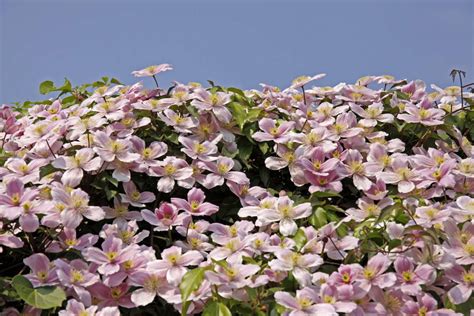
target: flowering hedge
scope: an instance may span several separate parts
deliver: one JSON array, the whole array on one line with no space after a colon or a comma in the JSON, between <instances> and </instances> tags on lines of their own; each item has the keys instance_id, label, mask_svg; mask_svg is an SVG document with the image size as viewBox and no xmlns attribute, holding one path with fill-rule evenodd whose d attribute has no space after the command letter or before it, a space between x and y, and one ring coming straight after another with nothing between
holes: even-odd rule
<instances>
[{"instance_id":1,"label":"flowering hedge","mask_svg":"<svg viewBox=\"0 0 474 316\"><path fill-rule=\"evenodd\" d=\"M158 73L172 69L168 63L134 72L135 77L152 77L158 88L146 90L140 82L129 87L105 77L101 81L73 88L68 80L59 88L50 81L41 83L40 92L59 96L48 100L1 107L0 230L0 305L5 315L50 315L168 315L172 314L235 315L434 315L466 314L474 303L474 198L474 95L461 85L443 89L431 84L431 93L421 81L396 80L390 76L366 76L351 84L341 83L334 87L309 87L310 83L325 76L299 77L285 90L263 84L261 90L242 90L213 85L207 88L197 83L183 84L176 82L167 90L158 87Z\"/></svg>"}]
</instances>

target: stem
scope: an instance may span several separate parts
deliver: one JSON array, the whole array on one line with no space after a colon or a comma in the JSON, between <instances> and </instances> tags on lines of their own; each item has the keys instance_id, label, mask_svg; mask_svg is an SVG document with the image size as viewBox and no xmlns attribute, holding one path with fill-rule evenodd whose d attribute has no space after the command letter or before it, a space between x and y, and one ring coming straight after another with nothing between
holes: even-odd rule
<instances>
[{"instance_id":1,"label":"stem","mask_svg":"<svg viewBox=\"0 0 474 316\"><path fill-rule=\"evenodd\" d=\"M2 143L1 150L3 150L7 135L6 131L5 134L2 140Z\"/></svg>"},{"instance_id":2,"label":"stem","mask_svg":"<svg viewBox=\"0 0 474 316\"><path fill-rule=\"evenodd\" d=\"M303 98L304 104L307 105L306 98L306 96L304 86L302 86ZM308 121L308 117L306 114L306 119L301 129L303 131Z\"/></svg>"},{"instance_id":3,"label":"stem","mask_svg":"<svg viewBox=\"0 0 474 316\"><path fill-rule=\"evenodd\" d=\"M45 140L48 147L50 151L54 158L56 158L56 156L52 150L52 148L51 148L49 143L48 140Z\"/></svg>"},{"instance_id":4,"label":"stem","mask_svg":"<svg viewBox=\"0 0 474 316\"><path fill-rule=\"evenodd\" d=\"M458 76L460 81L460 85L461 101L461 108L464 108L464 104L463 91L463 87L462 76L460 72L458 72Z\"/></svg>"},{"instance_id":5,"label":"stem","mask_svg":"<svg viewBox=\"0 0 474 316\"><path fill-rule=\"evenodd\" d=\"M152 76L158 89L159 89L159 85L155 75Z\"/></svg>"},{"instance_id":6,"label":"stem","mask_svg":"<svg viewBox=\"0 0 474 316\"><path fill-rule=\"evenodd\" d=\"M344 256L337 246L336 245L330 236L328 236L328 238L331 242L335 248L341 256L343 259L344 257Z\"/></svg>"}]
</instances>

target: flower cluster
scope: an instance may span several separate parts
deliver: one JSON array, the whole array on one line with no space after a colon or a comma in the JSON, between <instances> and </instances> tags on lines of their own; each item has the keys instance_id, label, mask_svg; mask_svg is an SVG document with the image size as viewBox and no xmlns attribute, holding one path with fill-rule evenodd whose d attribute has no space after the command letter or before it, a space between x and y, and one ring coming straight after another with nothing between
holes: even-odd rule
<instances>
[{"instance_id":1,"label":"flower cluster","mask_svg":"<svg viewBox=\"0 0 474 316\"><path fill-rule=\"evenodd\" d=\"M62 98L0 108L0 285L6 289L0 296L1 315L40 315L42 309L52 309L60 315L127 315L135 309L161 314L186 313L277 315L454 315L466 313L473 304L474 276L474 95L456 86L443 89L433 85L430 93L422 81L397 80L390 76L366 76L351 84L342 83L332 87L307 87L325 74L298 77L286 90L263 84L261 91L177 83L166 91L158 87L156 75L173 68L165 63L132 73L139 77L152 77L158 88L146 90L141 83L127 86L109 79L71 89L70 84L59 88ZM24 288L42 298L33 301Z\"/></svg>"}]
</instances>

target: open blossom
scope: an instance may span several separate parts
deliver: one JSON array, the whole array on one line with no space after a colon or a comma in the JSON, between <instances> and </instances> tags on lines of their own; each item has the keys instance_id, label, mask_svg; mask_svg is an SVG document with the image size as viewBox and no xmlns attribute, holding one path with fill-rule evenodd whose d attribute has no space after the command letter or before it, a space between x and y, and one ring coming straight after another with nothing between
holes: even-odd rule
<instances>
[{"instance_id":1,"label":"open blossom","mask_svg":"<svg viewBox=\"0 0 474 316\"><path fill-rule=\"evenodd\" d=\"M122 201L136 207L143 207L148 203L155 201L155 195L151 192L139 192L137 189L135 184L131 181L123 184L124 188L125 194L121 194Z\"/></svg>"},{"instance_id":2,"label":"open blossom","mask_svg":"<svg viewBox=\"0 0 474 316\"><path fill-rule=\"evenodd\" d=\"M420 179L419 175L409 167L409 162L407 158L402 157L398 157L392 162L391 167L393 171L387 171L381 172L376 176L383 181L388 184L398 184L398 191L401 193L408 193L416 188L415 182Z\"/></svg>"},{"instance_id":3,"label":"open blossom","mask_svg":"<svg viewBox=\"0 0 474 316\"><path fill-rule=\"evenodd\" d=\"M183 276L188 271L187 266L194 266L199 264L203 260L203 256L197 251L193 250L188 251L183 254L181 248L174 246L163 250L161 254L163 259L151 262L147 265L147 268L152 271L166 271L166 278L169 283L176 286L180 283Z\"/></svg>"},{"instance_id":4,"label":"open blossom","mask_svg":"<svg viewBox=\"0 0 474 316\"><path fill-rule=\"evenodd\" d=\"M204 168L212 172L206 176L204 186L209 189L214 187L223 185L225 180L226 180L240 184L248 183L248 179L245 174L245 173L237 171L231 171L234 167L235 163L231 158L221 156L215 161L206 162L204 165Z\"/></svg>"},{"instance_id":5,"label":"open blossom","mask_svg":"<svg viewBox=\"0 0 474 316\"><path fill-rule=\"evenodd\" d=\"M67 303L65 310L59 311L58 316L69 316L74 315L74 316L78 315L83 316L81 315L88 316L120 316L120 312L118 307L105 307L99 310L98 311L99 306L93 305L86 307L83 303L78 301L74 299L70 299Z\"/></svg>"},{"instance_id":6,"label":"open blossom","mask_svg":"<svg viewBox=\"0 0 474 316\"><path fill-rule=\"evenodd\" d=\"M51 193L54 202L61 204L63 209L60 215L62 223L65 227L74 228L78 227L82 221L83 217L95 221L99 221L105 218L105 213L103 209L99 207L89 205L89 198L88 194L80 189L73 189L70 193L60 188L54 188Z\"/></svg>"},{"instance_id":7,"label":"open blossom","mask_svg":"<svg viewBox=\"0 0 474 316\"><path fill-rule=\"evenodd\" d=\"M89 271L89 267L87 263L79 259L77 259L67 262L61 259L56 259L55 264L58 278L62 285L68 287L68 290L72 292L79 297L81 301L89 305L91 302L91 297L89 293L86 288L90 286L99 281L99 276Z\"/></svg>"},{"instance_id":8,"label":"open blossom","mask_svg":"<svg viewBox=\"0 0 474 316\"><path fill-rule=\"evenodd\" d=\"M282 122L280 123L274 120L267 118L265 118L259 121L259 128L264 132L257 132L252 135L254 139L261 142L264 141L273 141L276 143L285 143L289 141L291 137L291 133L290 133L294 126L294 122Z\"/></svg>"},{"instance_id":9,"label":"open blossom","mask_svg":"<svg viewBox=\"0 0 474 316\"><path fill-rule=\"evenodd\" d=\"M229 110L225 105L231 102L230 95L224 92L217 92L213 93L203 89L199 89L194 92L195 99L190 103L200 111L211 111L217 118L219 120L227 124L232 118L232 114Z\"/></svg>"},{"instance_id":10,"label":"open blossom","mask_svg":"<svg viewBox=\"0 0 474 316\"><path fill-rule=\"evenodd\" d=\"M178 214L178 210L174 204L163 202L159 207L155 209L155 212L145 209L141 211L142 218L152 225L155 226L154 230L159 231L164 231L169 230L171 226L182 225L183 221L189 216L185 213Z\"/></svg>"},{"instance_id":11,"label":"open blossom","mask_svg":"<svg viewBox=\"0 0 474 316\"><path fill-rule=\"evenodd\" d=\"M428 126L434 126L439 125L443 123L442 119L445 113L443 110L432 108L418 107L415 105L409 105L405 107L405 111L409 114L398 114L397 118L401 120L405 121L409 123L419 123Z\"/></svg>"},{"instance_id":12,"label":"open blossom","mask_svg":"<svg viewBox=\"0 0 474 316\"><path fill-rule=\"evenodd\" d=\"M115 218L114 223L115 221L124 220L142 220L140 212L136 211L130 211L129 208L130 203L123 202L122 203L118 197L114 197L113 209L112 207L102 207L105 213L105 218L109 219L110 218Z\"/></svg>"},{"instance_id":13,"label":"open blossom","mask_svg":"<svg viewBox=\"0 0 474 316\"><path fill-rule=\"evenodd\" d=\"M298 228L295 219L305 218L311 215L312 209L310 203L303 203L293 207L294 202L287 197L280 197L276 204L276 208L272 209L267 209L263 210L254 216L258 216L258 218L261 225L266 225L273 222L279 222L279 229L281 233L285 236L289 236L295 234Z\"/></svg>"},{"instance_id":14,"label":"open blossom","mask_svg":"<svg viewBox=\"0 0 474 316\"><path fill-rule=\"evenodd\" d=\"M186 161L172 156L168 156L163 161L159 162L157 166L151 167L150 172L151 176L160 177L157 186L158 191L168 193L174 188L176 181L179 186L186 187L191 187L189 181L191 176L193 175L193 171Z\"/></svg>"},{"instance_id":15,"label":"open blossom","mask_svg":"<svg viewBox=\"0 0 474 316\"><path fill-rule=\"evenodd\" d=\"M384 109L382 103L375 103L368 106L367 109L363 109L360 105L354 103L350 103L350 107L352 111L362 117L364 118L358 122L365 127L372 127L376 126L378 122L388 123L392 122L394 118L392 114L382 114Z\"/></svg>"},{"instance_id":16,"label":"open blossom","mask_svg":"<svg viewBox=\"0 0 474 316\"><path fill-rule=\"evenodd\" d=\"M456 285L448 291L448 296L451 301L455 304L461 304L465 302L470 298L472 293L474 289L474 265L468 270L457 264L445 271L447 277L456 282Z\"/></svg>"},{"instance_id":17,"label":"open blossom","mask_svg":"<svg viewBox=\"0 0 474 316\"><path fill-rule=\"evenodd\" d=\"M175 205L179 210L183 210L194 216L208 216L213 214L217 212L219 208L215 205L208 202L204 202L205 198L204 192L201 189L193 188L187 193L187 200L182 199L178 198L171 198L171 203Z\"/></svg>"},{"instance_id":18,"label":"open blossom","mask_svg":"<svg viewBox=\"0 0 474 316\"><path fill-rule=\"evenodd\" d=\"M386 272L390 266L391 262L386 255L380 253L370 258L366 266L361 270L357 279L360 283L359 286L368 292L372 286L376 286L382 289L393 286L396 281L396 277L394 273L390 272Z\"/></svg>"},{"instance_id":19,"label":"open blossom","mask_svg":"<svg viewBox=\"0 0 474 316\"><path fill-rule=\"evenodd\" d=\"M156 271L153 269L147 269L145 270L141 270L134 273L129 277L129 283L134 286L140 287L132 293L131 297L131 301L137 306L144 306L152 303L156 296L158 295L163 298L175 296L175 287L169 285L166 279L166 270Z\"/></svg>"},{"instance_id":20,"label":"open blossom","mask_svg":"<svg viewBox=\"0 0 474 316\"><path fill-rule=\"evenodd\" d=\"M198 159L202 161L210 161L218 159L215 155L218 150L216 144L220 139L220 137L212 142L206 141L202 142L186 137L180 136L178 139L180 143L185 147L180 150L188 156L193 159Z\"/></svg>"},{"instance_id":21,"label":"open blossom","mask_svg":"<svg viewBox=\"0 0 474 316\"><path fill-rule=\"evenodd\" d=\"M93 148L96 153L106 162L111 162L116 159L122 162L133 162L141 158L139 154L130 152L131 147L131 143L127 140L123 139L113 139L104 132L98 131L94 136L95 141L97 142L98 146Z\"/></svg>"},{"instance_id":22,"label":"open blossom","mask_svg":"<svg viewBox=\"0 0 474 316\"><path fill-rule=\"evenodd\" d=\"M25 275L34 287L46 285L52 285L57 284L58 278L55 265L51 263L47 256L41 253L36 253L28 257L23 260L24 264L32 270L29 274Z\"/></svg>"},{"instance_id":23,"label":"open blossom","mask_svg":"<svg viewBox=\"0 0 474 316\"><path fill-rule=\"evenodd\" d=\"M63 175L62 181L65 183L74 183L79 184L81 179L83 178L84 171L89 172L96 171L101 167L102 161L100 157L94 157L94 151L89 148L82 148L75 153L74 157L65 156L59 157L54 161L52 165L57 168L66 170Z\"/></svg>"},{"instance_id":24,"label":"open blossom","mask_svg":"<svg viewBox=\"0 0 474 316\"><path fill-rule=\"evenodd\" d=\"M99 265L98 271L105 275L109 275L119 271L120 267L120 264L127 260L132 253L128 251L128 248L124 248L122 240L114 237L109 237L102 243L101 247L102 249L91 247L83 250L84 257L89 261L96 263Z\"/></svg>"},{"instance_id":25,"label":"open blossom","mask_svg":"<svg viewBox=\"0 0 474 316\"><path fill-rule=\"evenodd\" d=\"M278 271L292 271L295 278L301 284L309 284L311 281L311 276L308 270L314 269L318 267L323 264L323 259L319 255L313 254L302 254L286 249L276 250L275 253L276 259L270 261L269 265L273 270Z\"/></svg>"},{"instance_id":26,"label":"open blossom","mask_svg":"<svg viewBox=\"0 0 474 316\"><path fill-rule=\"evenodd\" d=\"M323 303L319 303L320 299L318 293L314 290L308 287L296 291L296 297L294 297L289 293L281 291L275 292L274 296L277 303L285 307L288 311L283 315L294 316L305 316L318 315L337 316L338 314L333 306L329 304Z\"/></svg>"},{"instance_id":27,"label":"open blossom","mask_svg":"<svg viewBox=\"0 0 474 316\"><path fill-rule=\"evenodd\" d=\"M153 65L143 69L135 71L132 72L133 75L137 77L146 77L153 76L159 73L174 69L172 68L171 64L161 64L159 65Z\"/></svg>"},{"instance_id":28,"label":"open blossom","mask_svg":"<svg viewBox=\"0 0 474 316\"><path fill-rule=\"evenodd\" d=\"M62 231L58 236L58 240L51 243L46 250L46 251L54 253L58 253L64 251L64 250L75 249L80 251L84 249L94 245L98 240L98 236L89 233L85 234L78 238L77 239L77 234L75 229L65 227Z\"/></svg>"},{"instance_id":29,"label":"open blossom","mask_svg":"<svg viewBox=\"0 0 474 316\"><path fill-rule=\"evenodd\" d=\"M435 277L435 272L434 268L427 264L420 265L415 268L413 263L406 257L400 256L395 260L394 265L395 270L397 275L397 283L401 290L403 292L410 295L416 295L421 293L421 284L429 284L433 282Z\"/></svg>"},{"instance_id":30,"label":"open blossom","mask_svg":"<svg viewBox=\"0 0 474 316\"><path fill-rule=\"evenodd\" d=\"M216 266L216 271L206 271L206 276L211 284L218 285L222 287L234 288L242 288L251 284L249 277L255 274L260 270L260 266L253 264L243 264L237 261L226 263L226 267L220 266Z\"/></svg>"}]
</instances>

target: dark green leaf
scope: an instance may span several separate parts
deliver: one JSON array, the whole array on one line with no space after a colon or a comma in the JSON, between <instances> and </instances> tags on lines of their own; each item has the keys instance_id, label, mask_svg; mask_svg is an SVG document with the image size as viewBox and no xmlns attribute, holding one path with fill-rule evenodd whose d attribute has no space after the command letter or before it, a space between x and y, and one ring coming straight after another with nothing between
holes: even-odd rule
<instances>
[{"instance_id":1,"label":"dark green leaf","mask_svg":"<svg viewBox=\"0 0 474 316\"><path fill-rule=\"evenodd\" d=\"M12 282L12 286L16 291L22 300L23 300L28 304L34 307L41 309L48 309L61 306L66 297L65 293L61 288L53 286L45 286L34 288L31 283L28 279L21 275L18 275L13 278Z\"/></svg>"},{"instance_id":2,"label":"dark green leaf","mask_svg":"<svg viewBox=\"0 0 474 316\"><path fill-rule=\"evenodd\" d=\"M45 94L47 94L55 90L56 89L53 82L51 81L45 81L40 84L39 89L40 93L44 95Z\"/></svg>"},{"instance_id":3,"label":"dark green leaf","mask_svg":"<svg viewBox=\"0 0 474 316\"><path fill-rule=\"evenodd\" d=\"M216 301L212 301L211 303L206 305L205 309L203 311L202 316L232 316L231 312L230 311L227 307L227 306L222 303Z\"/></svg>"}]
</instances>

